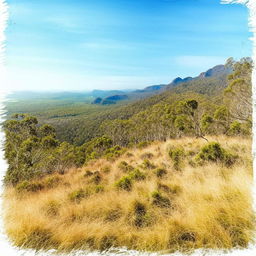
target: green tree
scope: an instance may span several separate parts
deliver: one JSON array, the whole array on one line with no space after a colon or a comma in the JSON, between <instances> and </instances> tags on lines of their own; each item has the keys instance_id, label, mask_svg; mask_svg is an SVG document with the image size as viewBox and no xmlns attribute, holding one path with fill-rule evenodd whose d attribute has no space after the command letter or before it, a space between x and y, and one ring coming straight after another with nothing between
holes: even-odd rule
<instances>
[{"instance_id":1,"label":"green tree","mask_svg":"<svg viewBox=\"0 0 256 256\"><path fill-rule=\"evenodd\" d=\"M229 84L225 91L225 101L230 111L231 117L235 120L246 121L251 118L252 114L252 83L251 79L253 64L251 58L243 58L239 61L235 62L231 57L227 62L227 66L231 67L233 69L233 73L229 75L228 80Z\"/></svg>"}]
</instances>

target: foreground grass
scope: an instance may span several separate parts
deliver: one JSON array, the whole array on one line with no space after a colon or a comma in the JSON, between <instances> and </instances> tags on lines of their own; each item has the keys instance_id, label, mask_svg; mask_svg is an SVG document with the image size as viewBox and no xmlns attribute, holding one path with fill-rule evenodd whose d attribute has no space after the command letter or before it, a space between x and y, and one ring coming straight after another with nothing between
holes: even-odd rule
<instances>
[{"instance_id":1,"label":"foreground grass","mask_svg":"<svg viewBox=\"0 0 256 256\"><path fill-rule=\"evenodd\" d=\"M124 246L130 249L153 251L186 251L198 248L227 249L237 247L245 247L253 240L253 229L254 221L252 207L252 173L251 140L242 138L216 137L209 141L218 141L225 150L239 156L235 163L231 167L219 162L206 162L198 164L195 160L201 148L207 144L204 140L189 138L168 141L164 143L155 143L143 149L137 149L131 150L113 162L102 159L91 162L82 169L74 169L63 175L56 174L30 184L21 184L14 188L6 188L4 195L5 223L6 230L10 238L15 245L28 248L43 249L55 248L59 250L69 251L75 249L98 249L103 250L113 247L120 247ZM169 152L174 148L180 150L182 154L177 153L174 158Z\"/></svg>"}]
</instances>

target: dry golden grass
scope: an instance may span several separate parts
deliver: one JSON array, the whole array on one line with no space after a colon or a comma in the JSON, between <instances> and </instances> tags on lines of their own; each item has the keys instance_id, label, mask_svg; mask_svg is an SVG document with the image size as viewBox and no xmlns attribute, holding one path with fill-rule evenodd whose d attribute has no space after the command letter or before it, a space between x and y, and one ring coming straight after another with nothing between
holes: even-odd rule
<instances>
[{"instance_id":1,"label":"dry golden grass","mask_svg":"<svg viewBox=\"0 0 256 256\"><path fill-rule=\"evenodd\" d=\"M7 233L15 245L39 249L55 248L59 250L86 249L98 249L103 250L113 246L139 250L156 251L192 250L198 248L223 248L246 247L252 239L254 219L252 208L252 171L251 140L243 138L233 138L221 136L209 138L210 141L218 141L227 150L240 156L239 160L231 167L226 167L220 163L209 162L202 166L194 166L188 163L206 142L200 139L186 138L168 141L164 143L157 142L143 149L133 149L114 162L110 162L105 159L93 161L83 168L70 170L67 174L58 176L60 180L52 186L36 192L19 192L14 188L6 188L4 196L5 218L5 225ZM122 161L140 170L145 175L145 179L133 180L131 189L128 191L116 188L116 182L128 173L119 167ZM187 154L180 171L175 170L171 159L167 152L170 146L182 146ZM157 177L155 168L163 168L167 171L162 177ZM145 158L156 167L145 168ZM160 195L152 195L153 191L159 191Z\"/></svg>"}]
</instances>

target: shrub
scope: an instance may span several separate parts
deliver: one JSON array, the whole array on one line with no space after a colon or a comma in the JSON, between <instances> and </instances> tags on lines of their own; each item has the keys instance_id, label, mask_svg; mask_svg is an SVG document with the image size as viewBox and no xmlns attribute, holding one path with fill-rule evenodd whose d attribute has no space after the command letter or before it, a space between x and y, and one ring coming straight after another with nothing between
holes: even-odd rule
<instances>
[{"instance_id":1,"label":"shrub","mask_svg":"<svg viewBox=\"0 0 256 256\"><path fill-rule=\"evenodd\" d=\"M45 179L44 183L47 188L52 188L57 187L60 183L61 179L58 177L47 177L49 178Z\"/></svg>"},{"instance_id":2,"label":"shrub","mask_svg":"<svg viewBox=\"0 0 256 256\"><path fill-rule=\"evenodd\" d=\"M144 180L146 176L144 176L146 175L139 170L140 169L137 169L133 170L133 171L129 173L129 178L133 180Z\"/></svg>"},{"instance_id":3,"label":"shrub","mask_svg":"<svg viewBox=\"0 0 256 256\"><path fill-rule=\"evenodd\" d=\"M236 162L237 156L232 154L228 152L220 146L220 144L216 142L212 142L210 143L209 143L201 149L201 150L196 157L196 160L200 163L205 162L203 161L221 162L228 166L230 166Z\"/></svg>"},{"instance_id":4,"label":"shrub","mask_svg":"<svg viewBox=\"0 0 256 256\"><path fill-rule=\"evenodd\" d=\"M219 160L223 160L225 156L225 150L221 147L219 143L215 142L212 142L203 147L197 156L197 158L208 161L213 161L215 162Z\"/></svg>"},{"instance_id":5,"label":"shrub","mask_svg":"<svg viewBox=\"0 0 256 256\"><path fill-rule=\"evenodd\" d=\"M151 195L153 199L152 203L157 206L160 207L170 207L171 203L169 199L169 198L162 196L160 192L158 191L154 191Z\"/></svg>"},{"instance_id":6,"label":"shrub","mask_svg":"<svg viewBox=\"0 0 256 256\"><path fill-rule=\"evenodd\" d=\"M39 182L34 182L36 181L32 182L24 181L22 182L18 184L17 184L16 188L18 191L19 192L25 191L30 192L37 192L43 189L44 187L44 185L43 184Z\"/></svg>"},{"instance_id":7,"label":"shrub","mask_svg":"<svg viewBox=\"0 0 256 256\"><path fill-rule=\"evenodd\" d=\"M175 194L176 195L181 193L182 189L179 185L174 184L170 184L172 185L169 185L170 193Z\"/></svg>"},{"instance_id":8,"label":"shrub","mask_svg":"<svg viewBox=\"0 0 256 256\"><path fill-rule=\"evenodd\" d=\"M195 242L196 240L196 234L193 232L185 232L181 234L178 239L179 241L190 242Z\"/></svg>"},{"instance_id":9,"label":"shrub","mask_svg":"<svg viewBox=\"0 0 256 256\"><path fill-rule=\"evenodd\" d=\"M165 191L166 193L170 193L174 195L180 194L182 190L180 186L175 184L171 184L167 185L166 184L158 183L158 189Z\"/></svg>"},{"instance_id":10,"label":"shrub","mask_svg":"<svg viewBox=\"0 0 256 256\"><path fill-rule=\"evenodd\" d=\"M98 193L104 192L104 187L101 185L97 185L95 188L95 192Z\"/></svg>"},{"instance_id":11,"label":"shrub","mask_svg":"<svg viewBox=\"0 0 256 256\"><path fill-rule=\"evenodd\" d=\"M88 177L93 175L94 173L88 170L87 169L84 175L84 177Z\"/></svg>"},{"instance_id":12,"label":"shrub","mask_svg":"<svg viewBox=\"0 0 256 256\"><path fill-rule=\"evenodd\" d=\"M68 195L69 200L73 202L77 202L78 203L87 196L87 192L86 194L85 190L81 189L77 190L76 190L72 192Z\"/></svg>"},{"instance_id":13,"label":"shrub","mask_svg":"<svg viewBox=\"0 0 256 256\"><path fill-rule=\"evenodd\" d=\"M185 156L185 153L183 148L171 148L169 151L169 155L171 158L173 162L173 165L176 170L180 170L181 168L182 162Z\"/></svg>"},{"instance_id":14,"label":"shrub","mask_svg":"<svg viewBox=\"0 0 256 256\"><path fill-rule=\"evenodd\" d=\"M97 185L101 182L102 179L99 173L100 172L95 172L91 180L91 182L92 182Z\"/></svg>"},{"instance_id":15,"label":"shrub","mask_svg":"<svg viewBox=\"0 0 256 256\"><path fill-rule=\"evenodd\" d=\"M122 189L128 191L130 191L132 187L132 179L130 177L126 176L123 177L118 181L115 183L115 185L118 189Z\"/></svg>"},{"instance_id":16,"label":"shrub","mask_svg":"<svg viewBox=\"0 0 256 256\"><path fill-rule=\"evenodd\" d=\"M121 217L122 216L122 212L120 208L115 208L117 209L111 209L107 212L106 213L105 221L111 222L115 221Z\"/></svg>"},{"instance_id":17,"label":"shrub","mask_svg":"<svg viewBox=\"0 0 256 256\"><path fill-rule=\"evenodd\" d=\"M161 168L158 168L155 170L155 175L159 178L161 178L168 173L167 172L165 169Z\"/></svg>"},{"instance_id":18,"label":"shrub","mask_svg":"<svg viewBox=\"0 0 256 256\"><path fill-rule=\"evenodd\" d=\"M125 154L126 149L125 148L121 148L121 147L117 145L113 147L106 150L104 153L105 158L107 158L109 160L114 160L118 157L122 155L124 152Z\"/></svg>"},{"instance_id":19,"label":"shrub","mask_svg":"<svg viewBox=\"0 0 256 256\"><path fill-rule=\"evenodd\" d=\"M123 171L126 172L132 171L134 168L126 162L125 161L121 161L118 165L118 168Z\"/></svg>"},{"instance_id":20,"label":"shrub","mask_svg":"<svg viewBox=\"0 0 256 256\"><path fill-rule=\"evenodd\" d=\"M232 122L228 131L228 134L231 135L238 135L243 133L242 124L240 122L236 121Z\"/></svg>"},{"instance_id":21,"label":"shrub","mask_svg":"<svg viewBox=\"0 0 256 256\"><path fill-rule=\"evenodd\" d=\"M154 169L157 167L155 165L151 163L148 159L145 159L142 164L142 168L145 169Z\"/></svg>"},{"instance_id":22,"label":"shrub","mask_svg":"<svg viewBox=\"0 0 256 256\"><path fill-rule=\"evenodd\" d=\"M150 220L148 213L147 215L147 210L145 205L142 203L138 201L134 201L132 207L132 212L134 216L133 222L132 224L137 227L140 228L144 227L149 225L149 218Z\"/></svg>"}]
</instances>

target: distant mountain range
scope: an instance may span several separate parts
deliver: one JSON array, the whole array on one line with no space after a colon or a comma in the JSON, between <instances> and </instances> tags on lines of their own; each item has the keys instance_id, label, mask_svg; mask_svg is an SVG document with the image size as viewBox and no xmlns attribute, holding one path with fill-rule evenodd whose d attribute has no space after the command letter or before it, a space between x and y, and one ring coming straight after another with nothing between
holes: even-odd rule
<instances>
[{"instance_id":1,"label":"distant mountain range","mask_svg":"<svg viewBox=\"0 0 256 256\"><path fill-rule=\"evenodd\" d=\"M46 92L42 91L38 92L32 91L18 91L8 95L8 100L23 100L27 99L42 100L65 100L68 102L79 102L90 103L100 105L110 105L115 104L121 101L128 101L144 99L156 95L166 92L171 94L173 90L177 93L181 93L185 91L191 91L202 94L215 95L217 94L227 85L226 80L227 75L231 73L231 69L223 65L218 65L194 77L186 77L184 78L178 77L174 79L168 84L149 85L143 89L131 90L95 90L86 92L82 91L62 91L58 92L50 91Z\"/></svg>"},{"instance_id":2,"label":"distant mountain range","mask_svg":"<svg viewBox=\"0 0 256 256\"><path fill-rule=\"evenodd\" d=\"M148 97L182 85L182 87L197 86L199 90L199 94L202 87L211 86L217 86L213 79L217 79L223 80L226 76L232 72L231 68L229 68L224 65L218 65L202 73L195 77L186 77L184 78L178 77L168 84L151 85L142 89L135 90L130 92L120 91L111 91L95 90L91 93L96 99L91 103L96 104L103 104L101 105L115 104L119 101L123 100L134 99L140 99ZM204 88L204 90L209 89L211 92L213 88Z\"/></svg>"}]
</instances>

